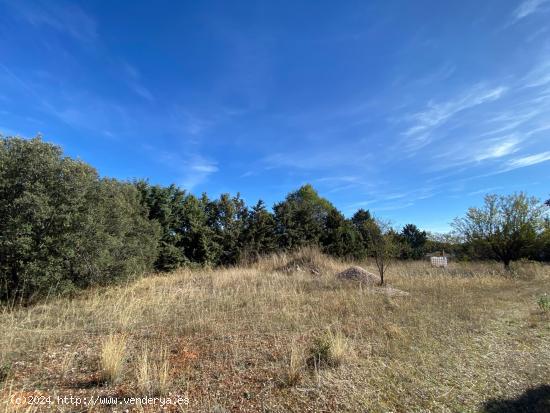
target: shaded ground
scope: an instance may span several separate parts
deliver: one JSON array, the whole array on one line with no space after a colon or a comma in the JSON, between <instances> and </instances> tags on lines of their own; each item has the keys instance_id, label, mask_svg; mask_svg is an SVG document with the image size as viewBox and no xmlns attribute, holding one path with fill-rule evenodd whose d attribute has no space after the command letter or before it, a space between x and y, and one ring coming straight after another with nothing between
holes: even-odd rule
<instances>
[{"instance_id":1,"label":"shaded ground","mask_svg":"<svg viewBox=\"0 0 550 413\"><path fill-rule=\"evenodd\" d=\"M545 413L550 412L550 385L544 385L527 390L516 398L508 399L492 399L486 402L484 406L485 412L490 413Z\"/></svg>"}]
</instances>

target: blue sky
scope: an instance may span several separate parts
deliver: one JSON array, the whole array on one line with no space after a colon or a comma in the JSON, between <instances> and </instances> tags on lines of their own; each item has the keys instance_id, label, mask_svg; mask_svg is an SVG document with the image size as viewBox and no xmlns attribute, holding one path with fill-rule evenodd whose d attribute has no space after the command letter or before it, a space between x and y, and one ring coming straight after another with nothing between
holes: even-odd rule
<instances>
[{"instance_id":1,"label":"blue sky","mask_svg":"<svg viewBox=\"0 0 550 413\"><path fill-rule=\"evenodd\" d=\"M126 179L148 177L154 183L177 184L196 193L206 191L212 195L239 191L250 204L261 198L271 205L307 181L348 216L361 206L399 225L412 222L430 231L447 231L452 218L463 214L468 206L481 204L485 192L507 193L522 190L546 200L550 193L550 0L422 1L241 1L235 2L177 1L0 1L0 132L25 136L41 133L45 140L60 144L70 156L77 156L95 166L101 174Z\"/></svg>"}]
</instances>

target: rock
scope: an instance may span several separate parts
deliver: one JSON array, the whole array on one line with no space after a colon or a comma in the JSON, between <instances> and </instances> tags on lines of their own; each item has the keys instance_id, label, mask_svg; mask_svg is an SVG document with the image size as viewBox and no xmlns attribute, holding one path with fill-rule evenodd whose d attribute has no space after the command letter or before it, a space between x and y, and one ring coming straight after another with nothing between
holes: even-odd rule
<instances>
[{"instance_id":1,"label":"rock","mask_svg":"<svg viewBox=\"0 0 550 413\"><path fill-rule=\"evenodd\" d=\"M337 277L342 279L358 281L371 285L378 284L380 283L380 277L377 275L369 272L358 266L353 266L335 275Z\"/></svg>"}]
</instances>

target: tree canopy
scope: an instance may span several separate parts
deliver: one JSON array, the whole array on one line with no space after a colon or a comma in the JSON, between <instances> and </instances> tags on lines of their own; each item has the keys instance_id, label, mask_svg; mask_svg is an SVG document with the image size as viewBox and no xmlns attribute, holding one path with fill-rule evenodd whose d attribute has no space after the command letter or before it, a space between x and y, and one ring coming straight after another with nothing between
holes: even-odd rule
<instances>
[{"instance_id":1,"label":"tree canopy","mask_svg":"<svg viewBox=\"0 0 550 413\"><path fill-rule=\"evenodd\" d=\"M60 148L43 142L39 139L0 138L0 296L3 300L20 298L29 300L33 296L60 291L71 291L79 287L108 282L142 272L150 268L157 255L158 226L147 218L147 211L141 203L137 189L134 185L113 180L101 179L93 168L80 161L63 156Z\"/></svg>"},{"instance_id":2,"label":"tree canopy","mask_svg":"<svg viewBox=\"0 0 550 413\"><path fill-rule=\"evenodd\" d=\"M494 258L503 262L506 268L509 268L510 262L530 255L539 235L543 230L546 207L537 199L521 192L507 196L487 195L482 208L470 208L465 217L455 219L453 226L475 250L481 256Z\"/></svg>"}]
</instances>

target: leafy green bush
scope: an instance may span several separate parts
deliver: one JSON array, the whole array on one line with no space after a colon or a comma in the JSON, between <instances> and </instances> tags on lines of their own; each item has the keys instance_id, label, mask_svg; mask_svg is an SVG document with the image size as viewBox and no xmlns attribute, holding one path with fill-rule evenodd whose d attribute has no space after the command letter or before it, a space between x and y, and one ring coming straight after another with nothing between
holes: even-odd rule
<instances>
[{"instance_id":1,"label":"leafy green bush","mask_svg":"<svg viewBox=\"0 0 550 413\"><path fill-rule=\"evenodd\" d=\"M109 179L100 179L93 168L81 161L65 157L59 147L44 142L39 138L29 140L18 138L2 138L0 145L0 300L19 300L28 301L47 294L67 293L79 288L95 284L103 284L149 269L156 256L158 230L157 225L148 220L137 191L133 185Z\"/></svg>"}]
</instances>

